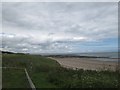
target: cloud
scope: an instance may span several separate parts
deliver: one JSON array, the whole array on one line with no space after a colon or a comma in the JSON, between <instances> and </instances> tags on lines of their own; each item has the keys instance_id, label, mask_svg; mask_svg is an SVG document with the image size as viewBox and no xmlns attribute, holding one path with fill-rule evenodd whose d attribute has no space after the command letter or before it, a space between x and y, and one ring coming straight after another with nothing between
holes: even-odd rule
<instances>
[{"instance_id":1,"label":"cloud","mask_svg":"<svg viewBox=\"0 0 120 90\"><path fill-rule=\"evenodd\" d=\"M3 18L2 16L3 22L3 32L1 33L3 37L3 48L9 50L15 51L18 52L32 52L36 53L45 52L71 52L69 51L74 50L79 47L73 47L72 43L76 44L80 42L92 42L90 43L96 42L100 43L99 42L105 39L113 38L117 38L118 29L117 28L117 13L117 7L118 9L117 3L110 2L98 3L99 2L93 3L89 3L61 2L60 3L54 2L50 2L44 3L46 2L34 3L36 2L30 3L25 3L20 2L22 3L2 3L2 12Z\"/></svg>"}]
</instances>

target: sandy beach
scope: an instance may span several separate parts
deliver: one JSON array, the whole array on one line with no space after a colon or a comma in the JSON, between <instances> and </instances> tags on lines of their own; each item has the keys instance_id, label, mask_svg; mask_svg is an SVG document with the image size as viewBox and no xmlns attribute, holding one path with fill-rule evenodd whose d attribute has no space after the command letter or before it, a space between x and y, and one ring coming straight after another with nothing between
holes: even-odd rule
<instances>
[{"instance_id":1,"label":"sandy beach","mask_svg":"<svg viewBox=\"0 0 120 90\"><path fill-rule=\"evenodd\" d=\"M115 71L118 65L118 62L106 61L95 60L97 59L95 58L65 58L67 57L63 58L57 58L59 57L55 58L57 57L54 58L50 57L50 58L55 60L62 66L68 68L77 69L92 70L110 70Z\"/></svg>"}]
</instances>

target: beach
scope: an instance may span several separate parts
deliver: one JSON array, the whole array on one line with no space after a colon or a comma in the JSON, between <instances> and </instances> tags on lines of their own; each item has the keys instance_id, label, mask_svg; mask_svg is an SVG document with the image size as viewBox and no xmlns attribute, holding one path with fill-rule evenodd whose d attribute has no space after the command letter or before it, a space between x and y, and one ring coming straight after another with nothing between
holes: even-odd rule
<instances>
[{"instance_id":1,"label":"beach","mask_svg":"<svg viewBox=\"0 0 120 90\"><path fill-rule=\"evenodd\" d=\"M97 60L97 58L74 58L76 57L71 58L67 57L63 58L56 57L52 58L54 57L48 57L55 60L62 66L62 67L74 69L78 69L91 70L99 70L97 71L104 70L110 70L115 71L118 65L118 62L108 61Z\"/></svg>"}]
</instances>

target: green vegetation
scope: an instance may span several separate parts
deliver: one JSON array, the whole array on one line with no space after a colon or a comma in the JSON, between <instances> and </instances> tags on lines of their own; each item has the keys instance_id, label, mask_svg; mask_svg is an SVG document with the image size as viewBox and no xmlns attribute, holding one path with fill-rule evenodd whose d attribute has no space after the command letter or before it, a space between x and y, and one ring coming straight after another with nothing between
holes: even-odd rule
<instances>
[{"instance_id":1,"label":"green vegetation","mask_svg":"<svg viewBox=\"0 0 120 90\"><path fill-rule=\"evenodd\" d=\"M48 58L36 55L31 55L13 54L3 54L3 67L12 67L27 68L27 72L28 71L31 78L37 89L38 88L117 88L120 84L118 81L118 79L120 75L118 72L106 71L101 71L83 70L75 70L67 69L62 67L55 61ZM18 77L13 77L11 78L16 78L11 80L16 80L16 82L22 82L18 79L21 77L23 78L25 78L21 76L21 74L22 72L17 73L14 71L7 71L3 69L3 86L5 87L9 87L9 85L7 84L9 80L8 81L9 76L5 75L7 73L13 73L13 74L18 76ZM10 81L9 84L12 84L10 83L14 81ZM16 84L17 83L13 84L16 85ZM19 76L20 75L20 77Z\"/></svg>"},{"instance_id":2,"label":"green vegetation","mask_svg":"<svg viewBox=\"0 0 120 90\"><path fill-rule=\"evenodd\" d=\"M29 88L29 84L25 75L24 69L15 69L11 68L13 69L9 68L4 68L3 71L3 77L2 75L3 80L2 83L3 81L3 86L1 87L6 88Z\"/></svg>"}]
</instances>

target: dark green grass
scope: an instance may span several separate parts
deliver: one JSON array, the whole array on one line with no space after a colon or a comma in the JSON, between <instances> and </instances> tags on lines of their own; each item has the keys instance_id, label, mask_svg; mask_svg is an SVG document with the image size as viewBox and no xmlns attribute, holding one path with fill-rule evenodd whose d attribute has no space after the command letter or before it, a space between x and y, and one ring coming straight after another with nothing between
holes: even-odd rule
<instances>
[{"instance_id":1,"label":"dark green grass","mask_svg":"<svg viewBox=\"0 0 120 90\"><path fill-rule=\"evenodd\" d=\"M45 57L34 55L29 55L11 54L3 54L3 66L6 67L18 67L27 68L28 71L33 82L37 88L117 88L120 83L119 84L118 79L120 75L118 72L106 71L100 71L82 70L73 70L64 68L59 65L56 61L49 59ZM8 77L3 77L3 79L6 78ZM2 83L5 84L6 84L6 82ZM4 73L4 70L3 71ZM16 80L17 82L17 79Z\"/></svg>"},{"instance_id":2,"label":"dark green grass","mask_svg":"<svg viewBox=\"0 0 120 90\"><path fill-rule=\"evenodd\" d=\"M25 74L24 70L20 69L15 69L7 68L5 69L4 67L3 71L2 75L3 73L2 78L3 78L2 83L3 86L1 87L6 88L30 88L29 85L29 84L25 75Z\"/></svg>"},{"instance_id":3,"label":"dark green grass","mask_svg":"<svg viewBox=\"0 0 120 90\"><path fill-rule=\"evenodd\" d=\"M35 86L39 88L39 87L42 88L49 88L56 87L55 85L50 82L48 82L46 78L47 76L47 72L53 70L51 69L59 68L60 66L56 61L48 59L49 58L40 57L42 56L28 55L12 54L3 54L2 61L2 66L5 67L14 67L23 68L27 68L28 73L29 71L30 76L33 81L33 82L35 85ZM9 82L3 82L4 87L5 85L6 84ZM3 77L3 79L5 78L9 78L7 77ZM3 71L4 72L5 72L4 68ZM16 81L18 80L16 79L15 79ZM11 73L13 73L12 71ZM4 73L3 74L4 76Z\"/></svg>"}]
</instances>

